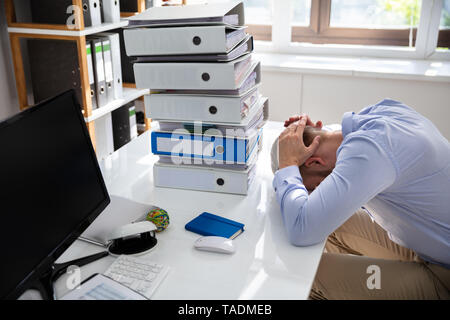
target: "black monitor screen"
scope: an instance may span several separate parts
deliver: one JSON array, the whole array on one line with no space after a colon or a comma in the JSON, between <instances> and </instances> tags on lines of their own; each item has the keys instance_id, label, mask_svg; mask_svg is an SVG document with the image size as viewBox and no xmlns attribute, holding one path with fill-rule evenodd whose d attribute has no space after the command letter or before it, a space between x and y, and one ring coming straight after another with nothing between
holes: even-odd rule
<instances>
[{"instance_id":1,"label":"black monitor screen","mask_svg":"<svg viewBox=\"0 0 450 320\"><path fill-rule=\"evenodd\" d=\"M11 118L0 123L0 257L0 298L13 298L18 296L35 277L39 277L38 273L49 266L82 232L109 203L109 197L103 180L80 108L72 90L29 109Z\"/></svg>"}]
</instances>

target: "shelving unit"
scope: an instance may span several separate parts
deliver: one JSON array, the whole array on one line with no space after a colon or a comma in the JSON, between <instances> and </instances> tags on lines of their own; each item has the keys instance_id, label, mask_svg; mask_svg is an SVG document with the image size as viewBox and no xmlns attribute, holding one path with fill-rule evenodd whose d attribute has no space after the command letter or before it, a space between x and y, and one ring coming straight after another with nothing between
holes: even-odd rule
<instances>
[{"instance_id":1,"label":"shelving unit","mask_svg":"<svg viewBox=\"0 0 450 320\"><path fill-rule=\"evenodd\" d=\"M44 29L40 28L20 27L8 27L8 33L21 33L33 35L47 35L60 36L79 37L86 36L119 28L124 27L128 25L128 20L122 20L121 22L115 23L103 23L102 25L90 27L87 27L82 30L60 29Z\"/></svg>"},{"instance_id":2,"label":"shelving unit","mask_svg":"<svg viewBox=\"0 0 450 320\"><path fill-rule=\"evenodd\" d=\"M141 97L149 93L149 89L139 89L123 87L123 97L112 102L100 108L93 110L91 116L85 116L85 121L88 123L94 121L108 113L109 113L124 105Z\"/></svg>"},{"instance_id":3,"label":"shelving unit","mask_svg":"<svg viewBox=\"0 0 450 320\"><path fill-rule=\"evenodd\" d=\"M26 23L16 21L16 15L13 0L5 0L5 9L8 26L18 97L20 110L23 110L29 107L23 56L21 46L21 39L48 39L72 41L76 42L82 97L80 102L83 108L83 112L88 130L95 149L96 146L95 131L95 120L133 100L140 98L149 93L149 90L139 90L135 88L130 88L130 85L124 85L123 97L111 102L107 105L97 109L93 110L90 89L86 48L86 36L95 34L124 27L128 24L128 20L122 20L117 23L104 23L97 26L85 27L82 10L74 11L76 24L70 28L66 25ZM138 9L145 10L145 0L134 0L138 2ZM72 0L73 5L76 5L82 8L82 0ZM146 121L146 129L149 129L150 121Z\"/></svg>"}]
</instances>

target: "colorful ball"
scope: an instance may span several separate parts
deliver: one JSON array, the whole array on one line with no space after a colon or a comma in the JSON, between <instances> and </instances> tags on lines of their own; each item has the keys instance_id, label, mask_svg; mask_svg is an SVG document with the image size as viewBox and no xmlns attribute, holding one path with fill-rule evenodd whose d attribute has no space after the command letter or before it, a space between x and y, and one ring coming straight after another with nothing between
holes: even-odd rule
<instances>
[{"instance_id":1,"label":"colorful ball","mask_svg":"<svg viewBox=\"0 0 450 320\"><path fill-rule=\"evenodd\" d=\"M146 221L147 220L154 223L157 228L157 232L160 232L164 230L168 227L169 223L169 216L167 212L163 209L159 208L158 209L154 209L149 212L146 217Z\"/></svg>"}]
</instances>

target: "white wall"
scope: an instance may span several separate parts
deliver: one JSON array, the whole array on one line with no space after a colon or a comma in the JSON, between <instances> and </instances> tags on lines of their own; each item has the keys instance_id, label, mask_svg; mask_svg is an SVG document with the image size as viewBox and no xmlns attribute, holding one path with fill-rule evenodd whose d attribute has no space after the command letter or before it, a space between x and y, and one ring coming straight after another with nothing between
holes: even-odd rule
<instances>
[{"instance_id":1,"label":"white wall","mask_svg":"<svg viewBox=\"0 0 450 320\"><path fill-rule=\"evenodd\" d=\"M18 112L19 110L14 74L12 63L9 39L7 31L7 27L3 1L0 1L0 120Z\"/></svg>"},{"instance_id":2,"label":"white wall","mask_svg":"<svg viewBox=\"0 0 450 320\"><path fill-rule=\"evenodd\" d=\"M282 121L294 114L307 113L313 121L322 120L325 124L334 123L340 123L342 114L347 111L357 112L366 106L374 104L386 97L401 101L413 108L431 120L446 138L450 140L450 82L440 82L409 80L397 80L382 78L373 78L350 76L339 76L319 74L304 74L288 72L262 71L261 93L269 97L269 120Z\"/></svg>"}]
</instances>

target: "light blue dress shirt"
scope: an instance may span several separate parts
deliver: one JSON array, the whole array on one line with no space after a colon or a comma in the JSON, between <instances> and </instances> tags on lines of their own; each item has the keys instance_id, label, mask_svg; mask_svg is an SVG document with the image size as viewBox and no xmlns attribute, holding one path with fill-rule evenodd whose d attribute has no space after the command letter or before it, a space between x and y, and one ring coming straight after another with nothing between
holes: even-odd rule
<instances>
[{"instance_id":1,"label":"light blue dress shirt","mask_svg":"<svg viewBox=\"0 0 450 320\"><path fill-rule=\"evenodd\" d=\"M337 151L337 161L334 169L310 195L304 186L298 167L290 166L277 171L274 178L273 184L290 241L295 245L306 246L322 242L357 210L363 205L367 208L373 220L386 230L391 240L400 245L413 250L424 260L450 268L450 144L430 121L409 107L397 101L386 99L377 104L366 108L357 114L348 112L344 114L342 122L343 141Z\"/></svg>"}]
</instances>

